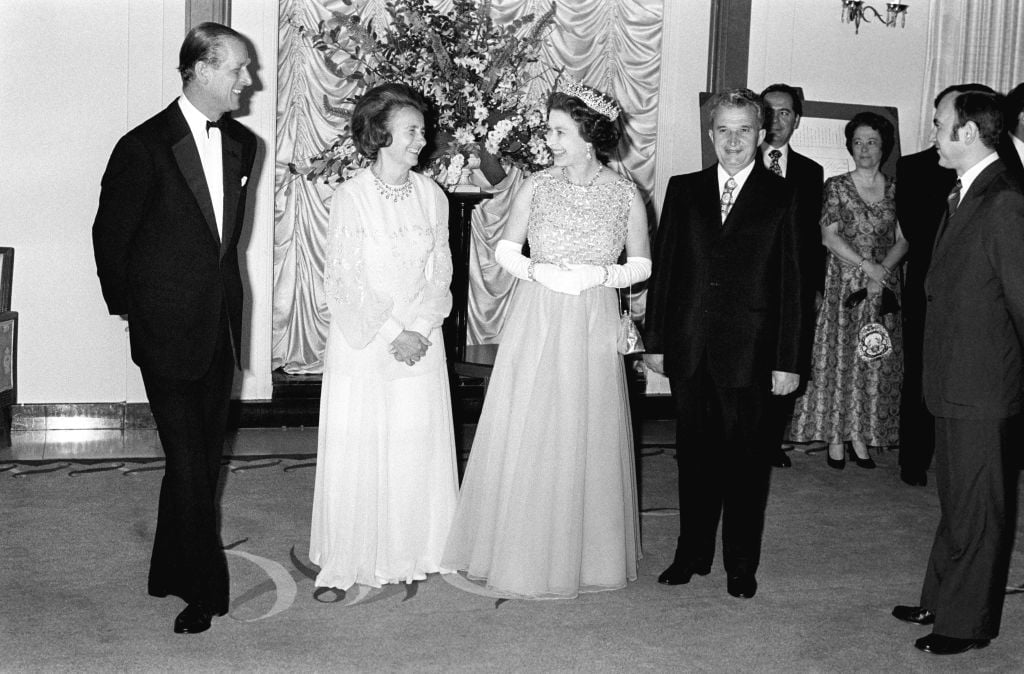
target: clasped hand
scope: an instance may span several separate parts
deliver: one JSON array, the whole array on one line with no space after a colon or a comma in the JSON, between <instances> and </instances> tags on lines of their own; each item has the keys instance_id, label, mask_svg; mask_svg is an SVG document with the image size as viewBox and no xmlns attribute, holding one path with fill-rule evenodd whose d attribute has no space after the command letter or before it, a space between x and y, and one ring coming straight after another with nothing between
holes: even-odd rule
<instances>
[{"instance_id":1,"label":"clasped hand","mask_svg":"<svg viewBox=\"0 0 1024 674\"><path fill-rule=\"evenodd\" d=\"M397 361L403 362L410 366L414 365L417 362L426 354L427 348L431 346L431 342L425 337L418 332L407 330L403 330L391 343L390 351Z\"/></svg>"},{"instance_id":2,"label":"clasped hand","mask_svg":"<svg viewBox=\"0 0 1024 674\"><path fill-rule=\"evenodd\" d=\"M534 279L539 283L556 292L577 296L585 290L600 285L605 277L605 269L599 265L583 264L569 264L557 265L549 263L541 263L534 266Z\"/></svg>"}]
</instances>

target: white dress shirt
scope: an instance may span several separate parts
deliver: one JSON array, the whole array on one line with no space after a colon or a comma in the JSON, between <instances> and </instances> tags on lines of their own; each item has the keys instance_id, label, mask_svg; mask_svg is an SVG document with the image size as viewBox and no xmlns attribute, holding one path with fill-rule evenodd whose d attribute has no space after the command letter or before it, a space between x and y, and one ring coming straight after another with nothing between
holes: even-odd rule
<instances>
[{"instance_id":1,"label":"white dress shirt","mask_svg":"<svg viewBox=\"0 0 1024 674\"><path fill-rule=\"evenodd\" d=\"M971 185L980 173L999 158L997 152L994 151L979 161L970 168L959 178L961 183L960 197L957 205L961 204Z\"/></svg>"},{"instance_id":2,"label":"white dress shirt","mask_svg":"<svg viewBox=\"0 0 1024 674\"><path fill-rule=\"evenodd\" d=\"M192 133L201 161L207 186L211 197L219 238L223 237L223 212L224 190L221 133L219 128L207 128L206 121L211 121L189 101L183 94L178 100L179 106Z\"/></svg>"}]
</instances>

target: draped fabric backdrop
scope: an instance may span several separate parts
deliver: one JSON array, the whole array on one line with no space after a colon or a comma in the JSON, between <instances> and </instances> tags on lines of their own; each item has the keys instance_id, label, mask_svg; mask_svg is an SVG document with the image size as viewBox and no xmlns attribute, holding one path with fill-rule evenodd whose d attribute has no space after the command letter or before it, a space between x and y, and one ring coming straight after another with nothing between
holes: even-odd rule
<instances>
[{"instance_id":1,"label":"draped fabric backdrop","mask_svg":"<svg viewBox=\"0 0 1024 674\"><path fill-rule=\"evenodd\" d=\"M355 86L332 75L297 29L298 25L313 27L334 12L365 17L382 12L382 0L281 0L280 7L278 102L278 135L276 143L273 333L273 369L281 368L290 373L321 373L328 315L321 284L330 195L333 189L288 174L287 163L308 157L330 143L342 121L326 112L325 98L334 104L353 93ZM575 0L557 4L554 27L540 57L543 64L565 72L616 97L625 112L627 141L615 168L635 181L648 202L654 187L658 91L660 75L662 0ZM470 344L497 343L515 281L495 264L492 251L500 236L513 193L523 177L515 170L499 184L487 189L496 194L474 211L470 256L468 338ZM505 24L526 13L542 14L550 5L550 0L493 0L494 20ZM548 91L555 75L537 63L534 87L537 93ZM438 9L449 10L451 0L436 0Z\"/></svg>"},{"instance_id":2,"label":"draped fabric backdrop","mask_svg":"<svg viewBox=\"0 0 1024 674\"><path fill-rule=\"evenodd\" d=\"M928 144L932 126L934 96L947 86L959 83L978 82L1004 93L1024 79L1024 4L1017 0L1005 2L965 2L961 0L931 0L929 17L928 52L924 82L921 119L923 146Z\"/></svg>"}]
</instances>

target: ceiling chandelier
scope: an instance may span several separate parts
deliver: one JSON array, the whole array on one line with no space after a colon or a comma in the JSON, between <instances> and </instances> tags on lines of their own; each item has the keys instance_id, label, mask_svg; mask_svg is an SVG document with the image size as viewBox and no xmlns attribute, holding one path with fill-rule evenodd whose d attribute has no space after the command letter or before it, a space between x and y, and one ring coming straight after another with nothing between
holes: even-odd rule
<instances>
[{"instance_id":1,"label":"ceiling chandelier","mask_svg":"<svg viewBox=\"0 0 1024 674\"><path fill-rule=\"evenodd\" d=\"M842 23L855 23L855 33L859 34L859 28L862 21L867 22L871 21L869 14L873 14L877 21L889 27L895 27L898 20L901 28L905 28L906 15L908 8L907 3L893 2L886 3L886 10L884 15L863 0L841 0L842 8Z\"/></svg>"}]
</instances>

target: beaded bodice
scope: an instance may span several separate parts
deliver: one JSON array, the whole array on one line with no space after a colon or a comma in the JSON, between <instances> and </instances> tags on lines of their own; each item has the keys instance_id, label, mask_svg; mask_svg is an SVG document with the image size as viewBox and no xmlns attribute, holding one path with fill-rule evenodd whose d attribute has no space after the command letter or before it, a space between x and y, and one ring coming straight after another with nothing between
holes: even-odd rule
<instances>
[{"instance_id":1,"label":"beaded bodice","mask_svg":"<svg viewBox=\"0 0 1024 674\"><path fill-rule=\"evenodd\" d=\"M616 263L625 244L629 211L635 188L631 182L621 177L610 183L587 186L576 185L565 180L559 171L550 169L534 175L535 183L528 224L528 236L531 257L534 261L561 264L592 264L603 265Z\"/></svg>"}]
</instances>

